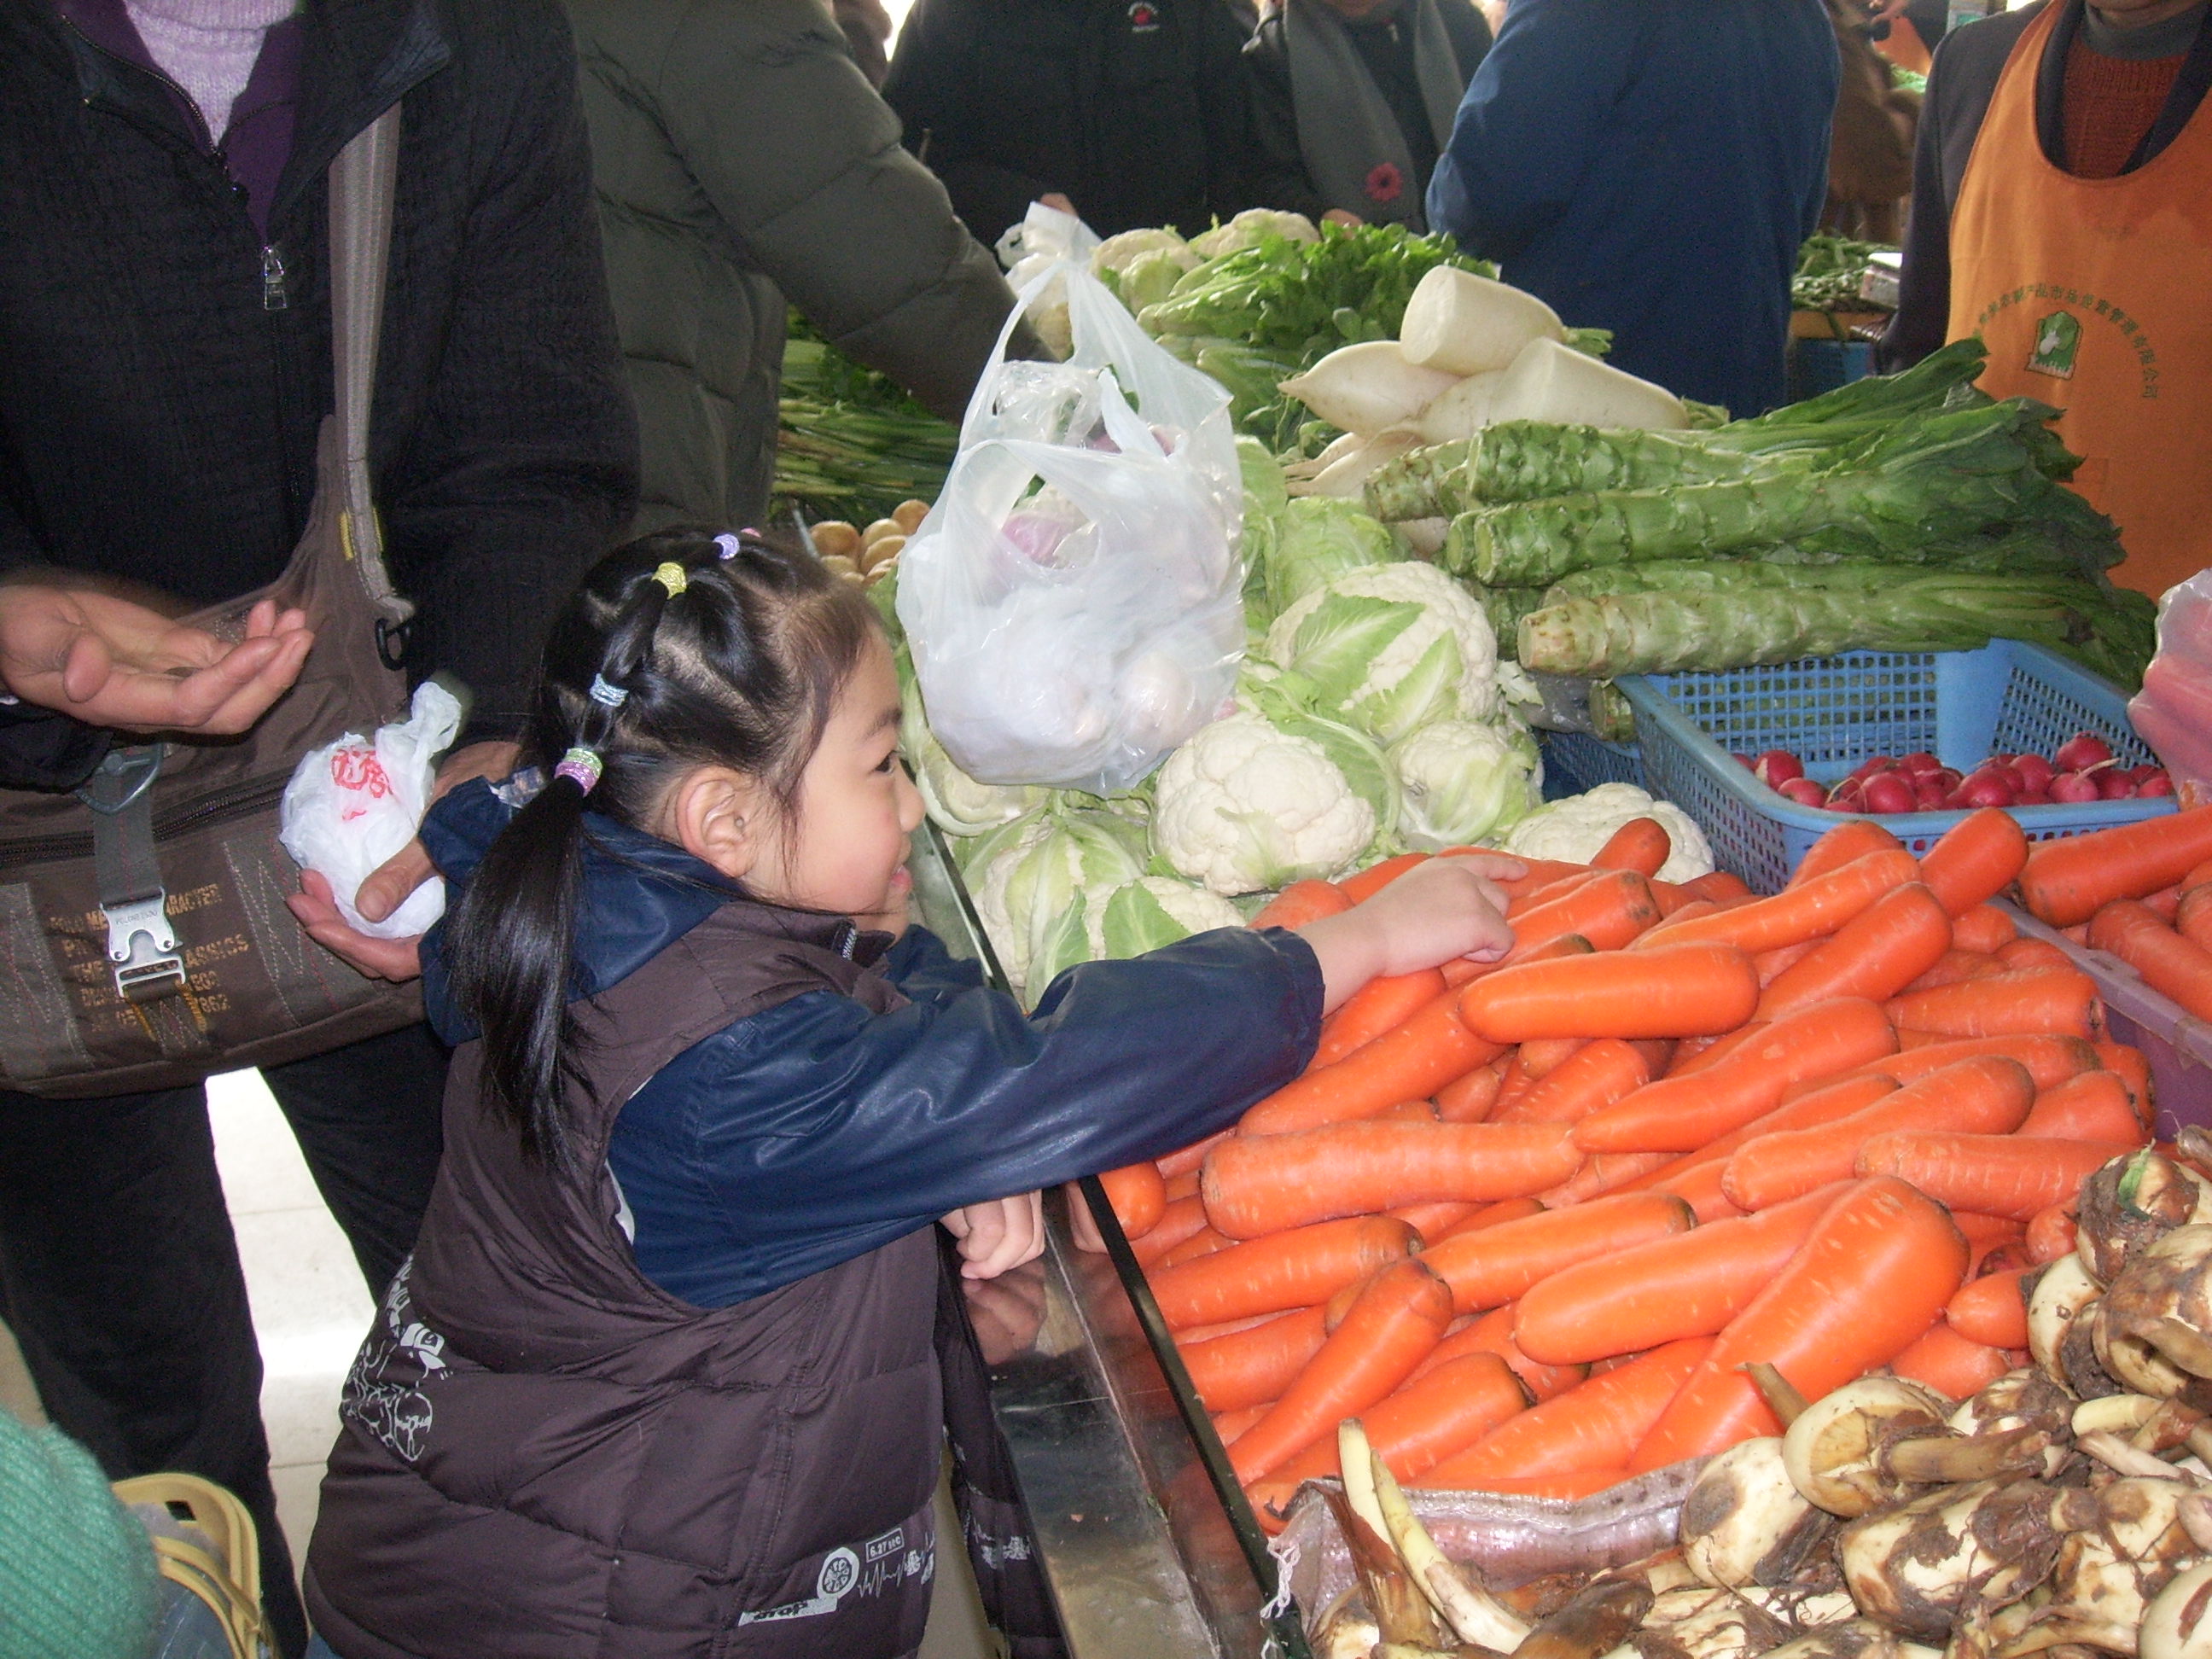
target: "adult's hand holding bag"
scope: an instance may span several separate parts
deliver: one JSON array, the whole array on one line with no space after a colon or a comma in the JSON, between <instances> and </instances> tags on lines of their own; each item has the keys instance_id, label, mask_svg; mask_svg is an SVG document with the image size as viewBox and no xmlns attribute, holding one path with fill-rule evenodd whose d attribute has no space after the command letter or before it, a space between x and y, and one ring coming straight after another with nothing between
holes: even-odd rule
<instances>
[{"instance_id":1,"label":"adult's hand holding bag","mask_svg":"<svg viewBox=\"0 0 2212 1659\"><path fill-rule=\"evenodd\" d=\"M1130 787L1231 702L1244 642L1241 590L1242 483L1224 391L1156 345L1089 270L1071 262L1027 284L966 413L959 453L939 500L902 555L897 603L933 732L961 769L987 783L1050 785L1106 794ZM1074 349L1065 363L1009 361L1006 352L1016 321L1055 283L1066 291Z\"/></svg>"}]
</instances>

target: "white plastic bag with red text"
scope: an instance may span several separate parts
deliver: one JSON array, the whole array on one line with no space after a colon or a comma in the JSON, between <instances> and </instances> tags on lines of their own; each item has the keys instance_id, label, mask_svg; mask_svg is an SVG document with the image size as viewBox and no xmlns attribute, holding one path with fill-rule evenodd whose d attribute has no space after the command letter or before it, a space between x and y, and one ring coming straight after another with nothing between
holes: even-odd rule
<instances>
[{"instance_id":1,"label":"white plastic bag with red text","mask_svg":"<svg viewBox=\"0 0 2212 1659\"><path fill-rule=\"evenodd\" d=\"M1073 351L1063 363L1006 359L1010 323L965 414L960 450L938 501L901 554L898 605L933 732L962 769L986 783L1052 785L1109 794L1131 787L1231 702L1244 641L1241 589L1242 482L1223 389L1158 348L1089 270L1072 262L1036 276L1022 291L1024 307L1059 285L1067 293Z\"/></svg>"},{"instance_id":2,"label":"white plastic bag with red text","mask_svg":"<svg viewBox=\"0 0 2212 1659\"><path fill-rule=\"evenodd\" d=\"M368 922L355 909L354 900L362 881L415 837L428 805L436 757L452 743L461 722L461 704L446 688L428 681L416 690L408 720L383 726L369 739L351 732L302 758L285 790L280 811L280 841L296 862L329 879L337 907L349 925L377 939L407 938L422 933L443 915L445 883L435 876L416 890L383 922Z\"/></svg>"}]
</instances>

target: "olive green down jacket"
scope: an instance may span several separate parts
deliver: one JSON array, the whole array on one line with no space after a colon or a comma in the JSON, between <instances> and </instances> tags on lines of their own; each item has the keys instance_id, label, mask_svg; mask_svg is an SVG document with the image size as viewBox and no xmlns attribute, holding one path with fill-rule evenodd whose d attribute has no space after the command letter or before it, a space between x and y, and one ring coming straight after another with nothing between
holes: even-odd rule
<instances>
[{"instance_id":1,"label":"olive green down jacket","mask_svg":"<svg viewBox=\"0 0 2212 1659\"><path fill-rule=\"evenodd\" d=\"M960 225L938 179L900 147L900 122L863 77L823 0L566 0L576 33L605 251L627 373L640 421L643 469L637 532L684 520L733 526L759 522L769 504L787 298L842 351L898 380L938 413L957 422L1013 300L993 258Z\"/></svg>"}]
</instances>

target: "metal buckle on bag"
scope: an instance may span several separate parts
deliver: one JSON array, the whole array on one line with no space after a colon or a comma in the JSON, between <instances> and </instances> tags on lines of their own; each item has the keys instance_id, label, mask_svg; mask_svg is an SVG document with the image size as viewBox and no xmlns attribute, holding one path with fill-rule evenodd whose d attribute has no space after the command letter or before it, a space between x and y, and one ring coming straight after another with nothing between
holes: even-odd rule
<instances>
[{"instance_id":1,"label":"metal buckle on bag","mask_svg":"<svg viewBox=\"0 0 2212 1659\"><path fill-rule=\"evenodd\" d=\"M185 971L174 932L166 917L166 892L158 891L149 897L104 906L108 932L107 951L118 993L133 1003L163 996L184 983Z\"/></svg>"},{"instance_id":2,"label":"metal buckle on bag","mask_svg":"<svg viewBox=\"0 0 2212 1659\"><path fill-rule=\"evenodd\" d=\"M185 989L185 970L166 909L167 896L153 840L149 793L161 769L165 750L156 744L112 750L77 795L94 814L95 858L102 912L107 926L106 951L118 994L133 1005L154 1000Z\"/></svg>"}]
</instances>

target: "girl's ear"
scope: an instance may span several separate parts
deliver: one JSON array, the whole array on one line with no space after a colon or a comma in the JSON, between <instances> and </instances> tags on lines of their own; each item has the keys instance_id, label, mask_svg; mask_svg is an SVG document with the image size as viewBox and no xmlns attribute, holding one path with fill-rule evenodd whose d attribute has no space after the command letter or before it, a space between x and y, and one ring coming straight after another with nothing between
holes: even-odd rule
<instances>
[{"instance_id":1,"label":"girl's ear","mask_svg":"<svg viewBox=\"0 0 2212 1659\"><path fill-rule=\"evenodd\" d=\"M747 776L725 766L704 766L688 774L672 789L665 808L668 837L729 878L742 881L759 860L766 824L761 817L759 793Z\"/></svg>"}]
</instances>

